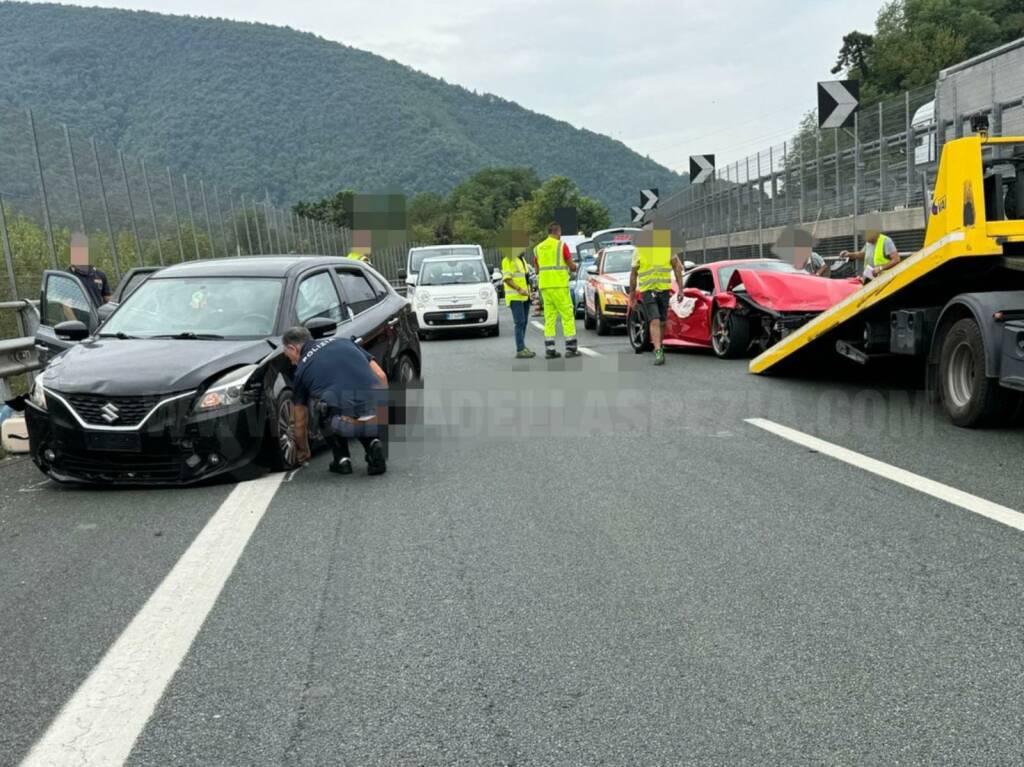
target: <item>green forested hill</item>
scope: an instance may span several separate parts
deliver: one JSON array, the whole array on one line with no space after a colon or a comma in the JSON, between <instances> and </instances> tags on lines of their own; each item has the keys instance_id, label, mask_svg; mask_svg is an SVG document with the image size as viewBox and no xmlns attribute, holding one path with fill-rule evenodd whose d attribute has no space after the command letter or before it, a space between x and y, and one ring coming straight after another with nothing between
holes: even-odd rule
<instances>
[{"instance_id":1,"label":"green forested hill","mask_svg":"<svg viewBox=\"0 0 1024 767\"><path fill-rule=\"evenodd\" d=\"M375 192L389 186L406 192L445 191L484 166L531 166L543 178L559 173L576 181L583 192L608 204L616 220L624 219L641 186L657 186L666 194L685 183L685 179L609 138L539 115L495 96L475 94L381 57L290 29L264 25L126 11L0 2L0 105L28 106L126 149L250 193L266 189L280 202L316 198L345 187Z\"/></svg>"}]
</instances>

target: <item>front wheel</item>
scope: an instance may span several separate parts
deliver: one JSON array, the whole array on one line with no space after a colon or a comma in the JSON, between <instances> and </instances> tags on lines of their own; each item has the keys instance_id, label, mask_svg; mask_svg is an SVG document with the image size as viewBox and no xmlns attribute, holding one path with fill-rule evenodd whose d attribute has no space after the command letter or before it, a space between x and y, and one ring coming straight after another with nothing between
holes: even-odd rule
<instances>
[{"instance_id":1,"label":"front wheel","mask_svg":"<svg viewBox=\"0 0 1024 767\"><path fill-rule=\"evenodd\" d=\"M643 312L638 307L629 313L627 324L628 333L630 344L636 354L640 354L651 350L653 347L650 340L649 329L649 325Z\"/></svg>"},{"instance_id":2,"label":"front wheel","mask_svg":"<svg viewBox=\"0 0 1024 767\"><path fill-rule=\"evenodd\" d=\"M275 397L273 408L269 415L266 437L264 443L264 454L266 463L273 471L287 471L296 467L297 447L295 440L292 415L293 407L291 389L284 389Z\"/></svg>"},{"instance_id":3,"label":"front wheel","mask_svg":"<svg viewBox=\"0 0 1024 767\"><path fill-rule=\"evenodd\" d=\"M600 302L596 300L595 305L595 321L596 331L599 336L606 336L610 334L612 327L601 311Z\"/></svg>"},{"instance_id":4,"label":"front wheel","mask_svg":"<svg viewBox=\"0 0 1024 767\"><path fill-rule=\"evenodd\" d=\"M713 313L712 317L711 338L713 350L719 358L737 358L745 355L749 347L749 324L745 318L738 316L732 311L716 308Z\"/></svg>"},{"instance_id":5,"label":"front wheel","mask_svg":"<svg viewBox=\"0 0 1024 767\"><path fill-rule=\"evenodd\" d=\"M1010 417L1018 396L999 385L998 379L986 376L984 337L975 319L965 318L954 323L942 343L939 365L939 383L943 407L952 422L959 427L975 427Z\"/></svg>"},{"instance_id":6,"label":"front wheel","mask_svg":"<svg viewBox=\"0 0 1024 767\"><path fill-rule=\"evenodd\" d=\"M584 328L588 330L593 330L595 327L595 318L590 313L584 304Z\"/></svg>"}]
</instances>

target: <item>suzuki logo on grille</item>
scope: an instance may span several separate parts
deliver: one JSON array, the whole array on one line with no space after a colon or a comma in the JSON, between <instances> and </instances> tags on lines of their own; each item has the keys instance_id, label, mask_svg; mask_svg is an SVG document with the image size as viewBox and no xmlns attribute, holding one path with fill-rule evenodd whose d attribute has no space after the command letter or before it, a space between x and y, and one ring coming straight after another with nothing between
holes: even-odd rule
<instances>
[{"instance_id":1,"label":"suzuki logo on grille","mask_svg":"<svg viewBox=\"0 0 1024 767\"><path fill-rule=\"evenodd\" d=\"M104 421L105 421L109 424L116 422L120 417L119 409L112 403L108 401L100 410L101 415Z\"/></svg>"}]
</instances>

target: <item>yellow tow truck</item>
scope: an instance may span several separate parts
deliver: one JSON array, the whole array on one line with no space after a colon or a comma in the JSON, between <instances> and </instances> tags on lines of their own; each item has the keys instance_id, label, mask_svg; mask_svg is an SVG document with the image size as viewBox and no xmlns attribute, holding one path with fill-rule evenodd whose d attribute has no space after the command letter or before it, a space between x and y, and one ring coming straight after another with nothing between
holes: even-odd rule
<instances>
[{"instance_id":1,"label":"yellow tow truck","mask_svg":"<svg viewBox=\"0 0 1024 767\"><path fill-rule=\"evenodd\" d=\"M945 143L931 199L926 201L927 229L923 248L763 352L749 363L754 374L781 373L839 361L839 356L865 366L900 357L917 358L924 367L926 387L955 424L969 428L1008 418L1020 405L1024 388L1024 138L987 137L987 123L982 119L974 125L979 134Z\"/></svg>"}]
</instances>

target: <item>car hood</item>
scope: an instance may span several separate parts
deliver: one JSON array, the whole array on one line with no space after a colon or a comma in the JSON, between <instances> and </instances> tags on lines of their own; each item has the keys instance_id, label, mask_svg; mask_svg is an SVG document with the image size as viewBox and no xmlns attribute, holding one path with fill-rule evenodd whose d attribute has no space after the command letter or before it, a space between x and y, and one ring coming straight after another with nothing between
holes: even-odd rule
<instances>
[{"instance_id":1,"label":"car hood","mask_svg":"<svg viewBox=\"0 0 1024 767\"><path fill-rule=\"evenodd\" d=\"M607 273L596 276L597 281L613 285L628 285L629 281L630 273L626 272L627 273Z\"/></svg>"},{"instance_id":2,"label":"car hood","mask_svg":"<svg viewBox=\"0 0 1024 767\"><path fill-rule=\"evenodd\" d=\"M486 288L492 285L492 283L472 283L468 284L434 285L418 285L417 289L428 294L433 302L441 301L452 298L465 299L478 299L481 288Z\"/></svg>"},{"instance_id":3,"label":"car hood","mask_svg":"<svg viewBox=\"0 0 1024 767\"><path fill-rule=\"evenodd\" d=\"M833 306L860 288L860 283L856 278L837 280L806 274L737 269L730 280L728 289L732 291L737 285L742 284L746 294L756 305L779 312L798 312L823 311Z\"/></svg>"},{"instance_id":4,"label":"car hood","mask_svg":"<svg viewBox=\"0 0 1024 767\"><path fill-rule=\"evenodd\" d=\"M259 362L275 350L267 340L217 341L154 339L124 340L105 338L87 341L72 347L54 359L45 369L43 385L59 392L101 394L115 396L150 395L181 392L198 388L208 379L231 368Z\"/></svg>"}]
</instances>

